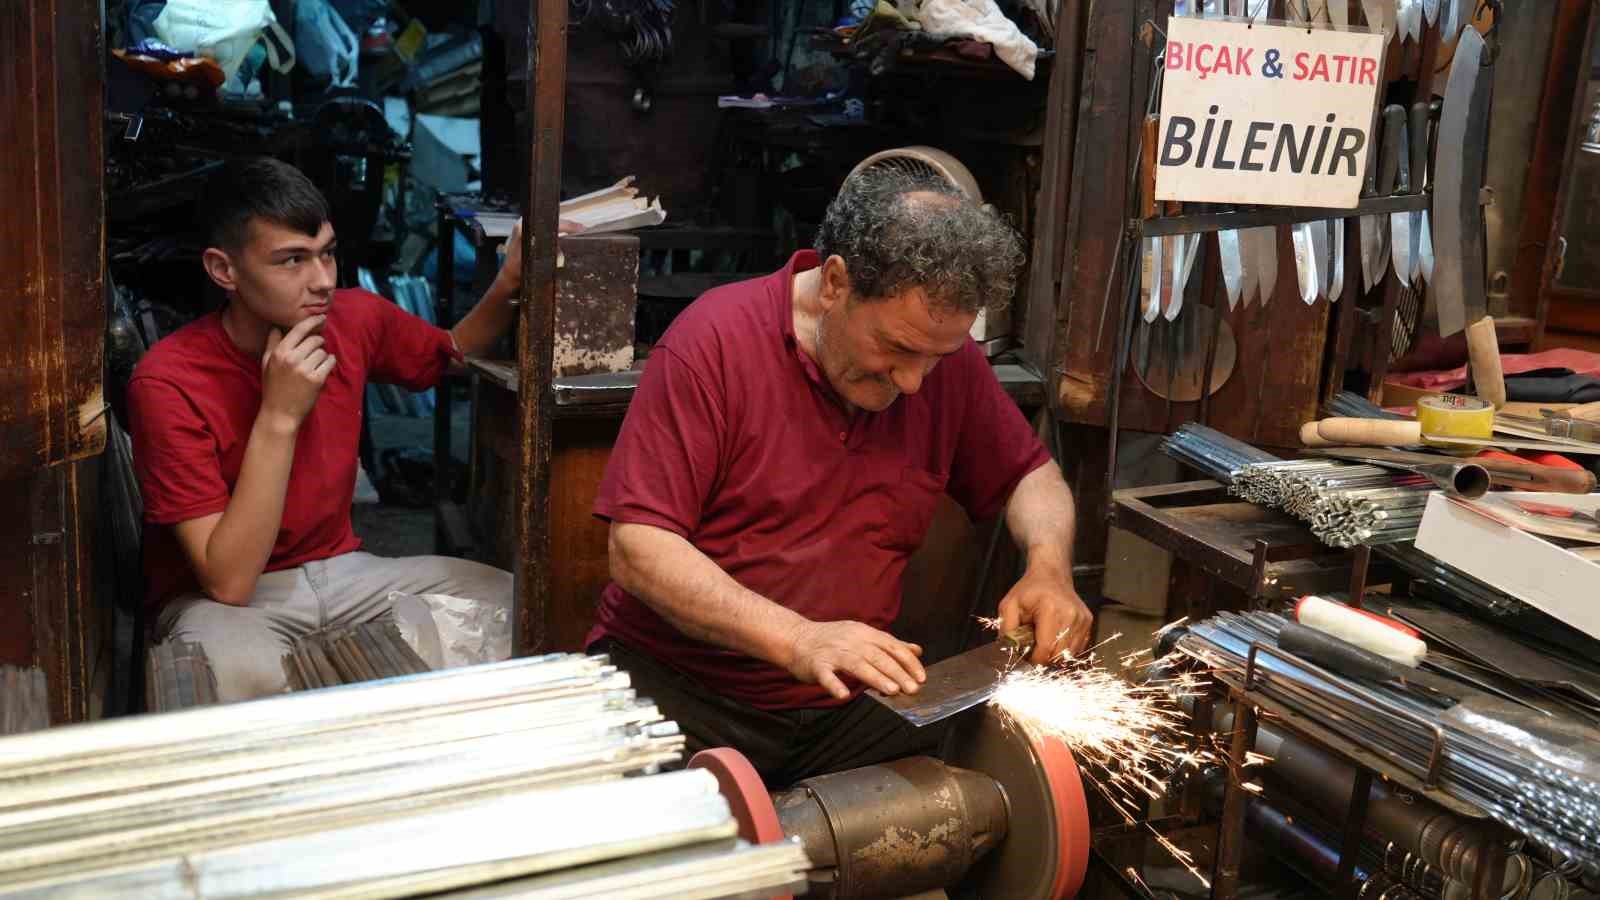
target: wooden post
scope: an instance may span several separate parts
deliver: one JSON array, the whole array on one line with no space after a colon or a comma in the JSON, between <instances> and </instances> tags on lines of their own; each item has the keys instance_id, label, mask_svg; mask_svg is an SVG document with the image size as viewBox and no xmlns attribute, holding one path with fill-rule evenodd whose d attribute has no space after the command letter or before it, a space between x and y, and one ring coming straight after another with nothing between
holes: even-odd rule
<instances>
[{"instance_id":1,"label":"wooden post","mask_svg":"<svg viewBox=\"0 0 1600 900\"><path fill-rule=\"evenodd\" d=\"M527 0L532 4L527 107L530 125L528 186L524 202L523 287L518 329L520 459L515 580L515 630L512 653L519 656L537 652L545 645L548 632L550 531L549 500L553 394L553 340L555 321L558 210L560 198L566 71L567 0Z\"/></svg>"}]
</instances>

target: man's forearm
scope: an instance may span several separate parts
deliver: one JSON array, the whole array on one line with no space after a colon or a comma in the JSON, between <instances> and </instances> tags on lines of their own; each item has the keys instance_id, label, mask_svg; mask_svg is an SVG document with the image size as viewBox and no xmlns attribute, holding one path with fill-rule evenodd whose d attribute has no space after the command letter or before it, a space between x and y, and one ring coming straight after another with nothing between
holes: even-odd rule
<instances>
[{"instance_id":1,"label":"man's forearm","mask_svg":"<svg viewBox=\"0 0 1600 900\"><path fill-rule=\"evenodd\" d=\"M521 286L503 269L481 299L451 330L458 348L464 356L478 356L489 351L515 320L516 309L510 301Z\"/></svg>"},{"instance_id":2,"label":"man's forearm","mask_svg":"<svg viewBox=\"0 0 1600 900\"><path fill-rule=\"evenodd\" d=\"M1056 568L1069 577L1072 566L1072 549L1075 531L1075 506L1071 493L1054 461L1036 469L1023 478L1014 491L1006 510L1007 526L1014 540L1026 553L1029 566Z\"/></svg>"},{"instance_id":3,"label":"man's forearm","mask_svg":"<svg viewBox=\"0 0 1600 900\"><path fill-rule=\"evenodd\" d=\"M247 605L255 584L269 560L281 526L287 484L294 457L297 428L293 423L285 422L264 413L258 416L251 432L237 482L228 505L204 542L204 558L199 565L202 584L216 600L235 605Z\"/></svg>"},{"instance_id":4,"label":"man's forearm","mask_svg":"<svg viewBox=\"0 0 1600 900\"><path fill-rule=\"evenodd\" d=\"M809 620L743 587L684 538L666 530L639 524L614 524L609 539L611 574L621 587L644 602L687 636L786 667L793 653L793 633Z\"/></svg>"}]
</instances>

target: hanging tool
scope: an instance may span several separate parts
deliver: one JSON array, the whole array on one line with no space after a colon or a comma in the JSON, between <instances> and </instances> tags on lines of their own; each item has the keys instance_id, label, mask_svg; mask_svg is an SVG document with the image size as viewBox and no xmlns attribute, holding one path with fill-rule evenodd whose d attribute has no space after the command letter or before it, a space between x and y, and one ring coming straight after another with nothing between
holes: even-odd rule
<instances>
[{"instance_id":1,"label":"hanging tool","mask_svg":"<svg viewBox=\"0 0 1600 900\"><path fill-rule=\"evenodd\" d=\"M1422 22L1424 26L1433 24L1438 22L1440 9L1440 0L1422 0L1421 9Z\"/></svg>"},{"instance_id":2,"label":"hanging tool","mask_svg":"<svg viewBox=\"0 0 1600 900\"><path fill-rule=\"evenodd\" d=\"M1444 338L1466 329L1472 375L1479 397L1499 407L1505 404L1506 395L1494 322L1487 314L1484 262L1484 220L1479 196L1484 180L1489 105L1493 79L1492 65L1484 64L1485 41L1475 29L1467 28L1462 33L1450 71L1439 127L1438 145L1445 150L1437 160L1433 231L1437 235L1435 276L1432 286L1436 300L1440 336Z\"/></svg>"},{"instance_id":3,"label":"hanging tool","mask_svg":"<svg viewBox=\"0 0 1600 900\"><path fill-rule=\"evenodd\" d=\"M1331 272L1327 292L1330 302L1335 302L1340 298L1345 277L1345 218L1329 220L1332 253Z\"/></svg>"},{"instance_id":4,"label":"hanging tool","mask_svg":"<svg viewBox=\"0 0 1600 900\"><path fill-rule=\"evenodd\" d=\"M1408 127L1408 136L1410 155L1409 173L1410 193L1420 195L1424 194L1428 159L1429 103L1419 101L1411 106ZM1424 235L1425 211L1419 210L1410 213L1410 232L1413 244L1407 280L1413 285L1419 284L1422 276L1422 239ZM1431 245L1426 252L1431 257Z\"/></svg>"},{"instance_id":5,"label":"hanging tool","mask_svg":"<svg viewBox=\"0 0 1600 900\"><path fill-rule=\"evenodd\" d=\"M1421 186L1431 194L1434 187L1433 174L1431 166L1436 154L1438 130L1437 126L1442 107L1442 101L1435 99L1427 105L1425 133L1428 135L1423 156L1423 177ZM1435 260L1432 238L1431 211L1425 209L1422 214L1419 244L1419 259L1421 276L1424 282L1432 282ZM1416 114L1414 109L1413 118Z\"/></svg>"},{"instance_id":6,"label":"hanging tool","mask_svg":"<svg viewBox=\"0 0 1600 900\"><path fill-rule=\"evenodd\" d=\"M1276 288L1278 273L1278 257L1277 230L1275 226L1263 226L1240 230L1242 247L1248 243L1251 251L1245 256L1248 261L1253 255L1255 267L1258 273L1257 287L1260 301L1264 305L1270 300Z\"/></svg>"},{"instance_id":7,"label":"hanging tool","mask_svg":"<svg viewBox=\"0 0 1600 900\"><path fill-rule=\"evenodd\" d=\"M1397 24L1403 39L1417 41L1421 40L1422 30L1422 7L1421 0L1399 0L1397 11Z\"/></svg>"},{"instance_id":8,"label":"hanging tool","mask_svg":"<svg viewBox=\"0 0 1600 900\"><path fill-rule=\"evenodd\" d=\"M1256 289L1252 276L1253 270L1246 268L1240 245L1240 233L1235 230L1221 230L1217 234L1219 257L1223 282L1230 311L1236 307L1242 295L1247 296Z\"/></svg>"},{"instance_id":9,"label":"hanging tool","mask_svg":"<svg viewBox=\"0 0 1600 900\"><path fill-rule=\"evenodd\" d=\"M1381 31L1392 37L1396 26L1396 5L1395 0L1362 0L1362 6L1367 26L1376 31Z\"/></svg>"},{"instance_id":10,"label":"hanging tool","mask_svg":"<svg viewBox=\"0 0 1600 900\"><path fill-rule=\"evenodd\" d=\"M1146 220L1154 219L1158 209L1155 197L1155 185L1159 116L1153 113L1146 115L1143 125L1139 164L1141 217ZM1162 237L1148 237L1143 239L1141 290L1143 294L1142 319L1146 322L1152 322L1159 316L1164 244Z\"/></svg>"},{"instance_id":11,"label":"hanging tool","mask_svg":"<svg viewBox=\"0 0 1600 900\"><path fill-rule=\"evenodd\" d=\"M1385 109L1382 124L1382 140L1376 174L1376 192L1378 196L1388 196L1394 193L1397 184L1403 114L1397 105ZM1362 216L1363 246L1371 255L1364 258L1363 264L1369 291L1381 284L1388 265L1390 236L1389 231L1389 218L1380 215Z\"/></svg>"},{"instance_id":12,"label":"hanging tool","mask_svg":"<svg viewBox=\"0 0 1600 900\"><path fill-rule=\"evenodd\" d=\"M1320 223L1300 222L1291 226L1291 235L1295 251L1295 259L1300 298L1308 305L1314 304L1321 290L1321 279L1318 272L1319 261L1317 251L1313 244L1312 232L1313 226Z\"/></svg>"},{"instance_id":13,"label":"hanging tool","mask_svg":"<svg viewBox=\"0 0 1600 900\"><path fill-rule=\"evenodd\" d=\"M1403 288L1408 286L1415 243L1411 226L1411 212L1396 212L1390 214L1391 256L1396 277ZM1404 107L1398 104L1391 104L1384 109L1386 132L1392 127L1394 134L1398 135L1395 150L1398 162L1398 175L1393 193L1399 195L1410 194L1410 150L1409 135L1406 127Z\"/></svg>"}]
</instances>

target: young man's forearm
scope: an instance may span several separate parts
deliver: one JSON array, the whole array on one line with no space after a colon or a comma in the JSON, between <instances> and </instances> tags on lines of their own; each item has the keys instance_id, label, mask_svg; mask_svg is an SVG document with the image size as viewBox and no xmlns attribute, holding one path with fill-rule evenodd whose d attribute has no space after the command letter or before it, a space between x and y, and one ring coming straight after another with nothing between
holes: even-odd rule
<instances>
[{"instance_id":1,"label":"young man's forearm","mask_svg":"<svg viewBox=\"0 0 1600 900\"><path fill-rule=\"evenodd\" d=\"M1069 579L1072 566L1072 551L1075 529L1075 505L1070 491L1055 464L1050 461L1025 476L1014 491L1006 510L1007 527L1018 546L1025 551L1029 568L1037 566L1058 570Z\"/></svg>"},{"instance_id":2,"label":"young man's forearm","mask_svg":"<svg viewBox=\"0 0 1600 900\"><path fill-rule=\"evenodd\" d=\"M637 524L613 524L609 544L612 577L625 590L639 598L680 631L693 638L786 667L790 665L793 654L792 635L810 620L745 588L681 536L659 528Z\"/></svg>"},{"instance_id":3,"label":"young man's forearm","mask_svg":"<svg viewBox=\"0 0 1600 900\"><path fill-rule=\"evenodd\" d=\"M256 583L268 563L281 526L288 479L292 468L298 425L265 411L258 415L249 438L237 482L225 510L202 542L204 558L196 561L201 584L214 599L232 605L247 606Z\"/></svg>"},{"instance_id":4,"label":"young man's forearm","mask_svg":"<svg viewBox=\"0 0 1600 900\"><path fill-rule=\"evenodd\" d=\"M451 332L461 353L465 356L479 356L489 351L503 334L507 332L515 321L516 308L510 301L520 289L520 285L503 269L481 299L457 324Z\"/></svg>"}]
</instances>

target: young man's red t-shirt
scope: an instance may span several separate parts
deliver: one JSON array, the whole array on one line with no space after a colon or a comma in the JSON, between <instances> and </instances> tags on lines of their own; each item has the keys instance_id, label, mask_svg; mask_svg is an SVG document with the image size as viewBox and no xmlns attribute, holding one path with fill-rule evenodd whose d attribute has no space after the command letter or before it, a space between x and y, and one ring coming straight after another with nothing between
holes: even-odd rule
<instances>
[{"instance_id":1,"label":"young man's red t-shirt","mask_svg":"<svg viewBox=\"0 0 1600 900\"><path fill-rule=\"evenodd\" d=\"M154 605L182 593L199 591L199 584L170 526L226 510L262 398L261 359L242 352L224 332L219 312L202 317L155 344L140 361L128 386L128 404L135 470L145 509L144 551L149 601ZM324 348L338 360L298 433L280 528L265 571L276 571L354 551L361 546L349 519L356 476L364 390L369 380L419 390L434 386L457 355L449 333L364 290L337 290L323 330Z\"/></svg>"}]
</instances>

